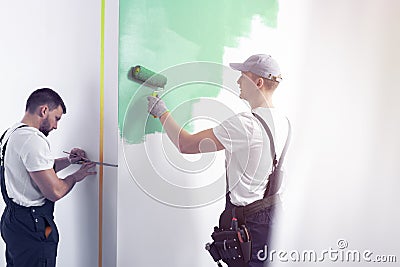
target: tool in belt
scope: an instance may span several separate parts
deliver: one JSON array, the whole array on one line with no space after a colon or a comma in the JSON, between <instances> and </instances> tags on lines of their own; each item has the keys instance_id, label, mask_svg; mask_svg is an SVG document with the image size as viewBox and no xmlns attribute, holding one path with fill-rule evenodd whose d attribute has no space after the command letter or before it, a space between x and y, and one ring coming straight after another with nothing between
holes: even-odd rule
<instances>
[{"instance_id":1,"label":"tool in belt","mask_svg":"<svg viewBox=\"0 0 400 267\"><path fill-rule=\"evenodd\" d=\"M230 210L225 210L221 215L219 223L219 227L214 227L214 231L211 236L214 242L207 243L205 247L219 267L222 267L221 260L229 265L238 263L247 264L251 258L251 239L248 229L245 224L245 218L250 215L277 204L280 200L278 192L281 185L283 176L282 165L290 142L291 134L291 127L290 122L287 118L288 124L288 136L279 161L277 161L275 147L272 134L270 129L263 119L258 114L253 113L263 126L269 138L271 153L273 160L272 172L268 178L268 183L263 198L245 206L235 207ZM225 223L230 220L230 223Z\"/></svg>"}]
</instances>

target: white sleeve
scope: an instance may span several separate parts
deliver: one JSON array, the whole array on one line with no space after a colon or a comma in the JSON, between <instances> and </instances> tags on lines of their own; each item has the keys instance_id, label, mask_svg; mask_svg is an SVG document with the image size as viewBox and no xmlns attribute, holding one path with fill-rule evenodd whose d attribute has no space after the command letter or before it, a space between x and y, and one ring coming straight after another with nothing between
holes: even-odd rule
<instances>
[{"instance_id":1,"label":"white sleeve","mask_svg":"<svg viewBox=\"0 0 400 267\"><path fill-rule=\"evenodd\" d=\"M41 137L37 135L32 135L24 144L21 149L21 153L20 155L23 162L28 172L32 172L36 171L47 170L53 168L54 163L54 159L51 153L49 145L46 140Z\"/></svg>"},{"instance_id":2,"label":"white sleeve","mask_svg":"<svg viewBox=\"0 0 400 267\"><path fill-rule=\"evenodd\" d=\"M216 137L221 143L227 151L231 152L238 151L245 148L248 149L253 133L254 121L251 114L249 115L245 113L241 113L224 121L219 125L213 128L213 132Z\"/></svg>"}]
</instances>

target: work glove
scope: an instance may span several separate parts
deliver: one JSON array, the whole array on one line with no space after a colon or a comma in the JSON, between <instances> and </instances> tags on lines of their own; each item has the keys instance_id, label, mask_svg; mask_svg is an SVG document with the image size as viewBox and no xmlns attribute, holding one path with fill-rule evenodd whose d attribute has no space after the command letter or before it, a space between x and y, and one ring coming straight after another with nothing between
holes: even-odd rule
<instances>
[{"instance_id":1,"label":"work glove","mask_svg":"<svg viewBox=\"0 0 400 267\"><path fill-rule=\"evenodd\" d=\"M155 117L161 117L162 115L168 111L168 109L166 106L164 101L162 100L157 96L149 96L147 97L148 103L148 112Z\"/></svg>"}]
</instances>

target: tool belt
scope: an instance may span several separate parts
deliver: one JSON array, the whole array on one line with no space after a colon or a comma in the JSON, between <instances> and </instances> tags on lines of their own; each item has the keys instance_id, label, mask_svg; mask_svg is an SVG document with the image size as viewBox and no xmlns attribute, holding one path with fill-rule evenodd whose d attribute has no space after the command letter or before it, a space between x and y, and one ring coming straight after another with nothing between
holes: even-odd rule
<instances>
[{"instance_id":1,"label":"tool belt","mask_svg":"<svg viewBox=\"0 0 400 267\"><path fill-rule=\"evenodd\" d=\"M219 227L214 227L214 231L211 236L214 242L206 244L206 250L208 250L214 261L217 262L218 266L222 266L220 262L221 260L229 265L232 264L245 266L251 260L251 236L249 230L246 225L246 217L265 209L266 209L280 202L280 196L277 194L256 201L246 206L236 206L231 209L227 209L220 215L219 222Z\"/></svg>"},{"instance_id":2,"label":"tool belt","mask_svg":"<svg viewBox=\"0 0 400 267\"><path fill-rule=\"evenodd\" d=\"M214 242L206 244L206 250L208 250L214 261L218 263L218 266L222 267L220 260L221 260L228 264L228 265L241 263L243 266L250 261L251 257L251 240L248 228L243 224L239 225L238 219L236 217L235 213L236 207L231 210L226 210L221 214L221 218L227 212L231 212L231 224L229 228L224 228L224 226L214 227L214 231L211 236Z\"/></svg>"}]
</instances>

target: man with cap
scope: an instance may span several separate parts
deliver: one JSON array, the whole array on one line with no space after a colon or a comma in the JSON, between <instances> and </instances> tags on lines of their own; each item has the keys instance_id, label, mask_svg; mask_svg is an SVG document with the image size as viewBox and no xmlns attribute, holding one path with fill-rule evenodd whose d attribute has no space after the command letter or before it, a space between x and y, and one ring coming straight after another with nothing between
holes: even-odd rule
<instances>
[{"instance_id":1,"label":"man with cap","mask_svg":"<svg viewBox=\"0 0 400 267\"><path fill-rule=\"evenodd\" d=\"M273 162L270 145L266 131L257 116L265 121L272 134L278 160L283 148L289 132L288 122L285 116L275 108L272 102L272 97L281 80L280 68L275 60L270 55L258 54L250 57L243 63L230 63L231 68L242 72L237 82L240 89L239 97L247 101L251 108L251 112L240 113L224 121L217 126L194 134L190 134L177 124L169 112L164 102L157 97L149 96L148 111L154 116L159 118L168 136L181 153L191 154L218 151L224 149L226 157L226 172L228 188L226 204L226 209L248 205L263 198L268 182L268 176L272 172ZM252 253L249 264L233 265L228 266L239 266L260 267L265 265L259 252L264 250L265 246L270 244L271 232L275 222L274 213L280 207L280 203L277 201L270 206L246 217L245 220L252 239Z\"/></svg>"}]
</instances>

